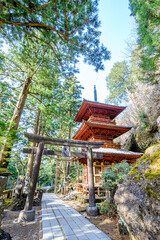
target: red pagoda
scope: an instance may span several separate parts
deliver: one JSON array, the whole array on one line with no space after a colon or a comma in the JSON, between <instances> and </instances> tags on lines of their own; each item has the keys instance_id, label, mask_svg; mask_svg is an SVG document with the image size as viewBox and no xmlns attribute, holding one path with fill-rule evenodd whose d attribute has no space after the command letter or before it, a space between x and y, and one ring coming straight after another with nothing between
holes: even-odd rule
<instances>
[{"instance_id":1,"label":"red pagoda","mask_svg":"<svg viewBox=\"0 0 160 240\"><path fill-rule=\"evenodd\" d=\"M126 108L124 107L116 106L85 100L83 102L74 120L74 121L83 123L72 139L79 140L92 141L96 142L100 141L104 141L104 145L97 149L93 149L93 153L103 157L98 159L94 158L93 161L94 180L96 193L100 193L100 189L102 181L101 177L102 173L109 170L109 165L113 165L122 161L122 160L126 160L130 163L134 163L142 154L121 149L121 145L113 142L114 139L129 131L133 127L120 126L116 125L115 118L117 116ZM83 171L82 182L77 185L84 190L82 191L87 193L88 179L87 158L77 158L73 160L79 160L80 163L83 164Z\"/></svg>"}]
</instances>

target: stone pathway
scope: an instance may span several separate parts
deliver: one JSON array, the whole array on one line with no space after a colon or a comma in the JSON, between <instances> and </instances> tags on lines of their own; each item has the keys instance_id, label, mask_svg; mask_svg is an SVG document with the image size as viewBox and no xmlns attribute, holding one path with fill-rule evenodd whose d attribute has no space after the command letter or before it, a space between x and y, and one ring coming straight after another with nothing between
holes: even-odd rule
<instances>
[{"instance_id":1,"label":"stone pathway","mask_svg":"<svg viewBox=\"0 0 160 240\"><path fill-rule=\"evenodd\" d=\"M77 240L75 239L84 240L100 240L98 239L105 240L110 240L112 239L105 234L105 233L100 230L74 209L67 204L55 195L56 194L50 193L45 193L44 195L43 193L42 204L42 239L45 240L53 240L51 239L60 240Z\"/></svg>"}]
</instances>

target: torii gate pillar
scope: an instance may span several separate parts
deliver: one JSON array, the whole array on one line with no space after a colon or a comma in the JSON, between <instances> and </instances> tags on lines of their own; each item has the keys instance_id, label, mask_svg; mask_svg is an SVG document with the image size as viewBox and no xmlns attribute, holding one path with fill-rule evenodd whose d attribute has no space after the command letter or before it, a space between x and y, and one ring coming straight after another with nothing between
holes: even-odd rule
<instances>
[{"instance_id":1,"label":"torii gate pillar","mask_svg":"<svg viewBox=\"0 0 160 240\"><path fill-rule=\"evenodd\" d=\"M89 194L89 206L87 206L87 214L91 216L97 216L99 214L99 210L97 206L96 208L95 195L94 180L93 167L93 163L92 148L89 148L88 146L87 151L87 158L88 174L88 178Z\"/></svg>"},{"instance_id":2,"label":"torii gate pillar","mask_svg":"<svg viewBox=\"0 0 160 240\"><path fill-rule=\"evenodd\" d=\"M32 209L34 196L35 191L37 182L38 180L39 171L41 163L42 156L44 147L44 143L42 142L41 141L38 145L36 156L34 164L31 178L28 195L27 196L25 205L24 210L21 211L18 218L18 222L29 221L34 221L35 217L35 211L36 210Z\"/></svg>"}]
</instances>

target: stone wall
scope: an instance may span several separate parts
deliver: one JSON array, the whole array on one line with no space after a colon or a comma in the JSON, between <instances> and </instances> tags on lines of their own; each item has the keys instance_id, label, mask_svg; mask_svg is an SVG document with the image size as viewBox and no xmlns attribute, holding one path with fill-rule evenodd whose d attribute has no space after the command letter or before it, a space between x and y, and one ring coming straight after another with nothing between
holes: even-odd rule
<instances>
[{"instance_id":1,"label":"stone wall","mask_svg":"<svg viewBox=\"0 0 160 240\"><path fill-rule=\"evenodd\" d=\"M115 201L117 205L118 212L122 220L126 225L130 234L131 240L160 240L160 144L155 146L154 146L147 149L146 153L137 163L132 169L127 178L119 188L115 195Z\"/></svg>"}]
</instances>

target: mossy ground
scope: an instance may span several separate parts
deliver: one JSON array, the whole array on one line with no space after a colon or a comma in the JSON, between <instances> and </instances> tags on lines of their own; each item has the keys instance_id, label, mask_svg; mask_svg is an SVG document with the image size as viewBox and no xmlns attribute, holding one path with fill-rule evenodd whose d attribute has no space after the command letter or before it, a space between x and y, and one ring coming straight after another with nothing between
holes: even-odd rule
<instances>
[{"instance_id":1,"label":"mossy ground","mask_svg":"<svg viewBox=\"0 0 160 240\"><path fill-rule=\"evenodd\" d=\"M6 169L8 168L1 168L0 166L0 175L3 176L8 176L12 174Z\"/></svg>"},{"instance_id":2,"label":"mossy ground","mask_svg":"<svg viewBox=\"0 0 160 240\"><path fill-rule=\"evenodd\" d=\"M7 198L5 199L3 204L4 208L8 208L8 207L12 206L13 202L13 199L9 199Z\"/></svg>"},{"instance_id":3,"label":"mossy ground","mask_svg":"<svg viewBox=\"0 0 160 240\"><path fill-rule=\"evenodd\" d=\"M7 171L7 168L0 168L0 173L3 173Z\"/></svg>"}]
</instances>

